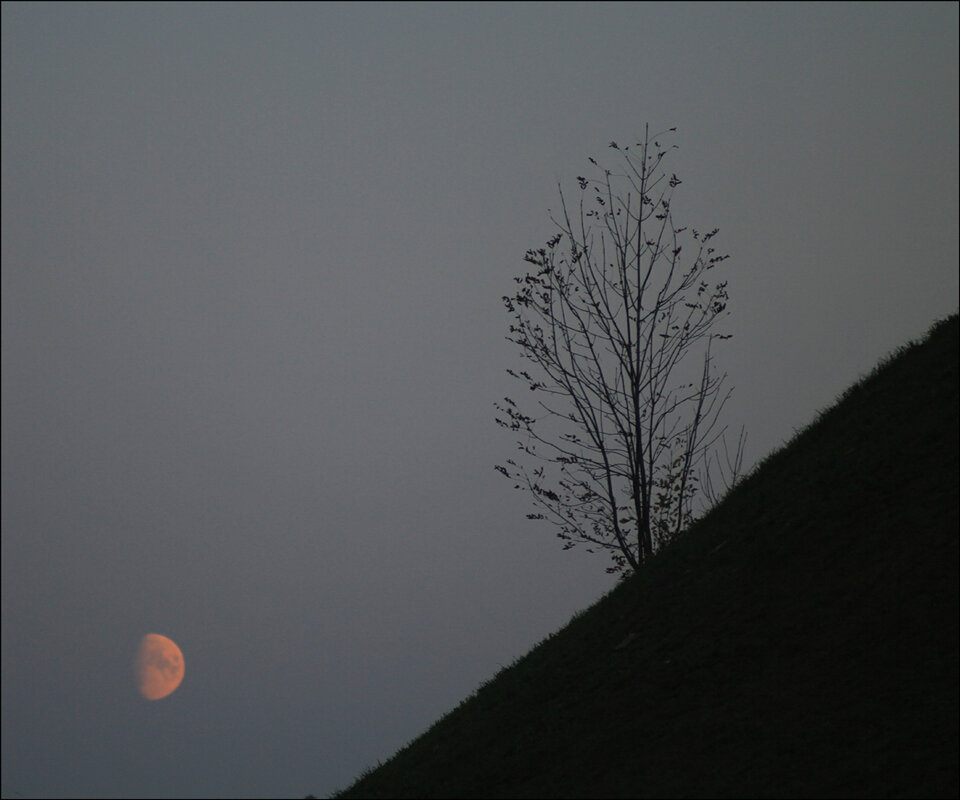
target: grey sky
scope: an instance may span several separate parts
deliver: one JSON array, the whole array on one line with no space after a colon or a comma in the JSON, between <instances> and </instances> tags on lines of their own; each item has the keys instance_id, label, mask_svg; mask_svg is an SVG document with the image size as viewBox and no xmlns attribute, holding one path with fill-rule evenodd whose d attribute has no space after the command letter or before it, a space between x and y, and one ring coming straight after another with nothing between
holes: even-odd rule
<instances>
[{"instance_id":1,"label":"grey sky","mask_svg":"<svg viewBox=\"0 0 960 800\"><path fill-rule=\"evenodd\" d=\"M26 4L2 5L2 767L4 796L299 796L332 791L395 750L612 585L604 557L561 551L551 530L526 521L527 501L492 469L512 450L512 438L495 427L493 402L515 389L503 369L517 364L500 298L523 269L522 254L553 233L546 210L611 139L630 142L647 123L679 129L671 168L685 180L673 208L680 223L722 230L735 336L717 357L736 389L726 420L749 429L751 463L785 440L886 353L958 305L958 8L957 4L599 4L542 5ZM169 635L183 648L187 676L175 695L152 704L138 696L129 665L142 634Z\"/></svg>"}]
</instances>

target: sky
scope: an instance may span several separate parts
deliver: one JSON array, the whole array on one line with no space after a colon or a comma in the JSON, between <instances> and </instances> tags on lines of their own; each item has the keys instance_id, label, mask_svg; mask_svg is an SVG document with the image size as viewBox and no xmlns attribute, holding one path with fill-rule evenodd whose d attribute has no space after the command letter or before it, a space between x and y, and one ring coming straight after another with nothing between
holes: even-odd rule
<instances>
[{"instance_id":1,"label":"sky","mask_svg":"<svg viewBox=\"0 0 960 800\"><path fill-rule=\"evenodd\" d=\"M394 753L497 672L612 588L608 557L562 548L549 527L526 519L528 500L493 470L514 450L514 438L496 426L494 402L517 389L505 370L520 365L501 298L525 270L522 255L554 234L547 211L611 140L631 141L644 129L678 127L667 168L683 178L672 208L680 224L720 231L733 337L714 355L734 389L725 420L748 431L747 467L787 441L879 359L958 307L958 7L956 3L699 4L164 4L2 3L2 789L4 797L298 797L328 794ZM185 676L176 693L151 703L139 695L131 664L146 633L170 636L184 652Z\"/></svg>"}]
</instances>

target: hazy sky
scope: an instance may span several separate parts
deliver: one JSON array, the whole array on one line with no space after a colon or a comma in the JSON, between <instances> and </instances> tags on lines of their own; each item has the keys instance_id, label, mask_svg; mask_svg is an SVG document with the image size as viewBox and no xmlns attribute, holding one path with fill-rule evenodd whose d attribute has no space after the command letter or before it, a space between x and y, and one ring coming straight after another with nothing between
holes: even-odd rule
<instances>
[{"instance_id":1,"label":"hazy sky","mask_svg":"<svg viewBox=\"0 0 960 800\"><path fill-rule=\"evenodd\" d=\"M673 207L679 223L719 230L731 296L730 339L717 357L736 389L726 420L748 426L750 463L783 442L882 356L958 306L958 4L242 4L2 3L2 780L4 796L299 796L329 792L390 755L495 673L612 587L607 557L562 551L550 528L526 521L527 503L492 467L513 452L513 437L495 426L493 402L517 388L503 370L518 364L501 299L524 268L522 254L554 233L546 211L610 140L634 140L644 125L679 128L670 168L684 179ZM187 674L177 693L154 703L140 698L130 670L139 639L149 631L171 636L183 649Z\"/></svg>"}]
</instances>

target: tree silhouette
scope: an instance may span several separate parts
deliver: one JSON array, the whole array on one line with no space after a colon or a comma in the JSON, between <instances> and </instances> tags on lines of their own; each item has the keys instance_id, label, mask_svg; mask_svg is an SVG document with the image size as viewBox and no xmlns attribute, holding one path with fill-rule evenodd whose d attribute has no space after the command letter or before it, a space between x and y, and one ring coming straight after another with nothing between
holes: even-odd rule
<instances>
[{"instance_id":1,"label":"tree silhouette","mask_svg":"<svg viewBox=\"0 0 960 800\"><path fill-rule=\"evenodd\" d=\"M558 231L542 248L527 251L525 259L534 269L516 280L517 292L502 299L512 318L507 339L519 346L522 358L533 363L533 370L506 370L537 395L531 416L509 397L497 404L498 424L522 435L517 444L521 455L495 467L531 495L538 510L527 517L555 522L566 549L582 542L610 553L615 564L608 572L635 570L690 522L703 475L724 432L717 421L730 392L721 390L726 375L715 374L712 344L730 336L712 331L715 323L726 314L727 281L714 282L711 272L727 258L710 246L718 230L703 233L675 225L671 209L673 193L683 181L663 170L663 161L676 144L666 148L659 140L677 129L650 136L648 126L633 150L610 143L622 162L615 172L590 158L596 177L578 176L579 201L571 205L559 186L560 212L549 214ZM743 443L742 432L732 479L736 480Z\"/></svg>"}]
</instances>

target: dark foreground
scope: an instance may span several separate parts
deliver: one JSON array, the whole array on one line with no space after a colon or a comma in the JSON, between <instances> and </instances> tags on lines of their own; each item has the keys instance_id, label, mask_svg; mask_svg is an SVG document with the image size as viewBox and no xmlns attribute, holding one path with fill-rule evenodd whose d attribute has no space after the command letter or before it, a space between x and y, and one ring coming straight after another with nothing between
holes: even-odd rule
<instances>
[{"instance_id":1,"label":"dark foreground","mask_svg":"<svg viewBox=\"0 0 960 800\"><path fill-rule=\"evenodd\" d=\"M784 448L771 456L716 509L636 575L480 689L388 762L365 775L339 797L957 797L958 781L958 319L937 325L925 341L894 354Z\"/></svg>"}]
</instances>

